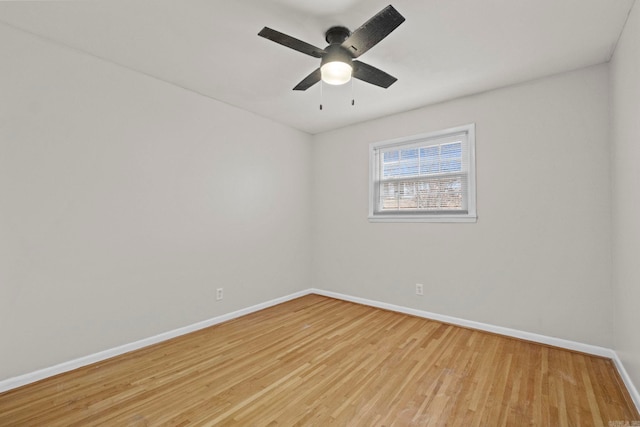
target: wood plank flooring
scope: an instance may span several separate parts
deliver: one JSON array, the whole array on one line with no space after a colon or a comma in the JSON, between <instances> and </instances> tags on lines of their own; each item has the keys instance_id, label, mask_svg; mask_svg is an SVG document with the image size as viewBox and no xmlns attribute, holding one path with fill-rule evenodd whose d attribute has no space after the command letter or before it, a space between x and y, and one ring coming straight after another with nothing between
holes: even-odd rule
<instances>
[{"instance_id":1,"label":"wood plank flooring","mask_svg":"<svg viewBox=\"0 0 640 427\"><path fill-rule=\"evenodd\" d=\"M309 295L262 311L118 357L0 394L0 426L183 425L255 425L444 426L608 426L610 421L636 421L640 418L610 360L314 295Z\"/></svg>"}]
</instances>

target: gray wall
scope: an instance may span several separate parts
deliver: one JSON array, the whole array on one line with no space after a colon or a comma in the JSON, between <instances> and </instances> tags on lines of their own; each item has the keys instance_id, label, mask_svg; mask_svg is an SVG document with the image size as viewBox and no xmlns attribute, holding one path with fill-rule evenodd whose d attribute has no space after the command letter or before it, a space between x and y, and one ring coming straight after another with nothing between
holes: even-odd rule
<instances>
[{"instance_id":1,"label":"gray wall","mask_svg":"<svg viewBox=\"0 0 640 427\"><path fill-rule=\"evenodd\" d=\"M15 376L167 331L307 288L310 274L310 136L243 111L0 25L0 143L0 379ZM215 288L225 287L225 300L215 302Z\"/></svg>"},{"instance_id":2,"label":"gray wall","mask_svg":"<svg viewBox=\"0 0 640 427\"><path fill-rule=\"evenodd\" d=\"M608 69L605 64L408 112L322 134L314 138L313 222L313 285L322 289L491 324L608 347L612 345L610 222L610 193L608 99ZM472 224L432 223L371 223L367 221L368 195L368 143L466 124L476 122L478 223ZM415 296L415 283L425 284L425 296Z\"/></svg>"},{"instance_id":3,"label":"gray wall","mask_svg":"<svg viewBox=\"0 0 640 427\"><path fill-rule=\"evenodd\" d=\"M640 386L640 285L640 188L640 110L640 5L636 1L611 63L612 133L613 220L614 300L614 315L615 348L624 364L636 387Z\"/></svg>"}]
</instances>

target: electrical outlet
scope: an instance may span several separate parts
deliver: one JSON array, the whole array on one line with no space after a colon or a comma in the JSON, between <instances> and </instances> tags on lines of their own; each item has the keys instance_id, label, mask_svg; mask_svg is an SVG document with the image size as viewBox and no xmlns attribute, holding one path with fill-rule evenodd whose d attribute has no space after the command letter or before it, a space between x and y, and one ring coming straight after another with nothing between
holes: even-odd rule
<instances>
[{"instance_id":1,"label":"electrical outlet","mask_svg":"<svg viewBox=\"0 0 640 427\"><path fill-rule=\"evenodd\" d=\"M223 288L217 288L216 293L216 300L218 300L218 301L223 299Z\"/></svg>"},{"instance_id":2,"label":"electrical outlet","mask_svg":"<svg viewBox=\"0 0 640 427\"><path fill-rule=\"evenodd\" d=\"M415 287L415 291L416 295L423 295L424 293L423 285L421 284L416 284Z\"/></svg>"}]
</instances>

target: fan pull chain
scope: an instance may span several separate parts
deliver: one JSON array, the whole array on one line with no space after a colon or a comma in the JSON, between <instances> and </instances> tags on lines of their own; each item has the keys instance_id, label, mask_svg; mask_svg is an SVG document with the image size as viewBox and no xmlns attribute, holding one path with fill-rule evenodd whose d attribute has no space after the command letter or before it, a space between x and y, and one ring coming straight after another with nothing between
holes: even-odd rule
<instances>
[{"instance_id":1,"label":"fan pull chain","mask_svg":"<svg viewBox=\"0 0 640 427\"><path fill-rule=\"evenodd\" d=\"M351 105L354 106L355 104L354 87L354 80L355 79L351 78L351 92L352 98Z\"/></svg>"},{"instance_id":2,"label":"fan pull chain","mask_svg":"<svg viewBox=\"0 0 640 427\"><path fill-rule=\"evenodd\" d=\"M323 82L324 81L320 80L320 102L319 109L322 110L323 110Z\"/></svg>"}]
</instances>

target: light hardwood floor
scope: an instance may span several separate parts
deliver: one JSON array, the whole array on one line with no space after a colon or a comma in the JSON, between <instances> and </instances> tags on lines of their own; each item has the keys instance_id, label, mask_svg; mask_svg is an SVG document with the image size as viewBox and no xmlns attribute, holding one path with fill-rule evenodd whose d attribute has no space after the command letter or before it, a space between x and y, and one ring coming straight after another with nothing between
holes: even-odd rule
<instances>
[{"instance_id":1,"label":"light hardwood floor","mask_svg":"<svg viewBox=\"0 0 640 427\"><path fill-rule=\"evenodd\" d=\"M253 314L27 386L0 395L0 426L175 425L326 425L519 426L608 426L609 421L632 421L640 419L610 360L314 295L309 295Z\"/></svg>"}]
</instances>

